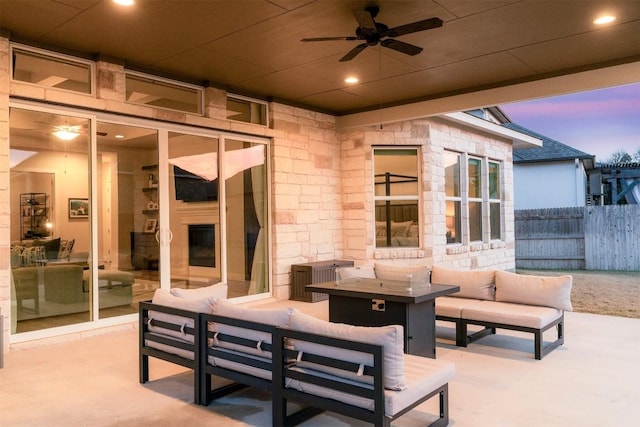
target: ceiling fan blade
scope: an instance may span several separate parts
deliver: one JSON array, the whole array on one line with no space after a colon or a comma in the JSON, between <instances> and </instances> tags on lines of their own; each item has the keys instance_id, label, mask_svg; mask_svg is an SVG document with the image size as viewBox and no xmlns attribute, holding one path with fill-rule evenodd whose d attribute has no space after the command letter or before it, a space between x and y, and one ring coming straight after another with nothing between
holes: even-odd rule
<instances>
[{"instance_id":1,"label":"ceiling fan blade","mask_svg":"<svg viewBox=\"0 0 640 427\"><path fill-rule=\"evenodd\" d=\"M382 41L381 40L380 44L385 47L392 49L405 54L412 56L416 55L423 51L423 48L394 39L386 39Z\"/></svg>"},{"instance_id":2,"label":"ceiling fan blade","mask_svg":"<svg viewBox=\"0 0 640 427\"><path fill-rule=\"evenodd\" d=\"M357 37L351 36L348 36L344 37L327 37L307 38L301 39L302 42L308 42L325 41L346 40L348 41L357 40Z\"/></svg>"},{"instance_id":3,"label":"ceiling fan blade","mask_svg":"<svg viewBox=\"0 0 640 427\"><path fill-rule=\"evenodd\" d=\"M386 32L386 36L395 37L417 32L431 29L440 27L443 25L443 21L436 17L408 24L403 25L390 29Z\"/></svg>"},{"instance_id":4,"label":"ceiling fan blade","mask_svg":"<svg viewBox=\"0 0 640 427\"><path fill-rule=\"evenodd\" d=\"M358 23L359 26L362 31L367 34L372 34L377 31L375 22L372 15L370 11L366 10L352 10L353 14Z\"/></svg>"},{"instance_id":5,"label":"ceiling fan blade","mask_svg":"<svg viewBox=\"0 0 640 427\"><path fill-rule=\"evenodd\" d=\"M368 45L367 43L362 43L351 50L338 61L341 62L345 62L350 60L354 58L365 49Z\"/></svg>"}]
</instances>

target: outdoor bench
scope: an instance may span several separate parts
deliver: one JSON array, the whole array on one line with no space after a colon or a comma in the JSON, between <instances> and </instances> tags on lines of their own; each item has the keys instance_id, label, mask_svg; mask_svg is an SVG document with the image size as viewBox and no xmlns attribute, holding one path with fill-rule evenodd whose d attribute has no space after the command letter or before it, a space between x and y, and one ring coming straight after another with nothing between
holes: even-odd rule
<instances>
[{"instance_id":1,"label":"outdoor bench","mask_svg":"<svg viewBox=\"0 0 640 427\"><path fill-rule=\"evenodd\" d=\"M572 284L572 275L553 277L538 276L517 274L499 270L473 271L452 270L433 266L431 274L431 282L437 284L455 284L460 286L460 291L446 297L441 297L436 300L436 319L454 323L456 331L456 345L462 347L485 336L496 333L497 328L525 332L534 334L534 349L535 359L540 360L551 351L564 343L564 311L572 311L570 296ZM557 329L557 339L545 345L543 338L544 332L554 327ZM469 334L468 325L477 325L484 328L479 331Z\"/></svg>"}]
</instances>

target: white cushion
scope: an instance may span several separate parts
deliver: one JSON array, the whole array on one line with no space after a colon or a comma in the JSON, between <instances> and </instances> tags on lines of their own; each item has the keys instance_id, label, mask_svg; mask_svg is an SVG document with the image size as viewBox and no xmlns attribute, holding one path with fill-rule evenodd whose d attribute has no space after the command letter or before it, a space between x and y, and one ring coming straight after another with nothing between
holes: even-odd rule
<instances>
[{"instance_id":1,"label":"white cushion","mask_svg":"<svg viewBox=\"0 0 640 427\"><path fill-rule=\"evenodd\" d=\"M404 350L404 338L402 326L395 325L376 327L368 327L329 322L295 311L290 316L290 328L296 330L350 340L380 345L384 346L384 386L389 389L400 390L406 388L406 380L404 374L403 356ZM293 344L295 350L321 355L360 364L373 365L372 355L359 352L338 349L333 347L295 340ZM357 374L347 376L354 380L358 380Z\"/></svg>"},{"instance_id":2,"label":"white cushion","mask_svg":"<svg viewBox=\"0 0 640 427\"><path fill-rule=\"evenodd\" d=\"M496 271L496 301L509 302L542 306L551 307L567 311L572 311L572 306L570 297L572 285L572 275L557 276L553 277L527 275L512 273L504 271Z\"/></svg>"},{"instance_id":3,"label":"white cushion","mask_svg":"<svg viewBox=\"0 0 640 427\"><path fill-rule=\"evenodd\" d=\"M275 326L287 327L289 322L289 316L293 309L289 308L275 309L244 308L224 299L216 299L212 305L212 313L216 315L260 323ZM237 344L216 340L215 344L220 347L226 348L270 358L272 353L258 348L260 341L271 345L272 341L272 334L267 332L258 331L253 329L231 326L226 324L213 322L208 325L209 330L225 334L244 338L256 342L256 347L249 347Z\"/></svg>"},{"instance_id":4,"label":"white cushion","mask_svg":"<svg viewBox=\"0 0 640 427\"><path fill-rule=\"evenodd\" d=\"M470 307L483 301L482 300L463 298L457 298L444 296L436 298L435 303L435 310L436 316L443 316L453 318L461 318L462 309L466 307Z\"/></svg>"},{"instance_id":5,"label":"white cushion","mask_svg":"<svg viewBox=\"0 0 640 427\"><path fill-rule=\"evenodd\" d=\"M217 298L227 298L228 287L226 283L220 282L209 286L190 289L174 288L170 291L172 295L183 298L198 299L210 297Z\"/></svg>"},{"instance_id":6,"label":"white cushion","mask_svg":"<svg viewBox=\"0 0 640 427\"><path fill-rule=\"evenodd\" d=\"M401 266L379 263L375 263L375 272L376 278L383 280L404 281L414 281L412 282L423 281L428 284L429 278L429 268L423 265L411 266ZM419 280L415 279L419 278Z\"/></svg>"},{"instance_id":7,"label":"white cushion","mask_svg":"<svg viewBox=\"0 0 640 427\"><path fill-rule=\"evenodd\" d=\"M495 276L495 271L491 270L484 271L480 270L469 271L448 269L433 265L431 275L431 281L433 284L452 285L459 285L460 291L449 295L455 297L468 298L486 300L494 300Z\"/></svg>"},{"instance_id":8,"label":"white cushion","mask_svg":"<svg viewBox=\"0 0 640 427\"><path fill-rule=\"evenodd\" d=\"M462 310L462 315L465 319L499 323L510 325L540 329L557 319L562 315L562 310L554 308L492 301L483 301L476 305L465 307Z\"/></svg>"},{"instance_id":9,"label":"white cushion","mask_svg":"<svg viewBox=\"0 0 640 427\"><path fill-rule=\"evenodd\" d=\"M213 302L216 300L212 298L192 299L187 299L174 296L168 291L164 289L156 289L152 301L153 304L161 305L194 312L203 313L207 313L211 311ZM194 328L194 321L190 318L154 311L149 311L149 318L181 326L190 328ZM194 339L193 335L179 330L176 331L156 326L149 325L150 331L178 338L188 342L193 343Z\"/></svg>"}]
</instances>

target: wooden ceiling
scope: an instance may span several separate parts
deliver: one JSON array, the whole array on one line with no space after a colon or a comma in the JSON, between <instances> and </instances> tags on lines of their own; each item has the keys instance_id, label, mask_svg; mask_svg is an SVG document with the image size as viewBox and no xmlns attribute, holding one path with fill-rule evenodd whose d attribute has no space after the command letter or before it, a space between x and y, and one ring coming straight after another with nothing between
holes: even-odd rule
<instances>
[{"instance_id":1,"label":"wooden ceiling","mask_svg":"<svg viewBox=\"0 0 640 427\"><path fill-rule=\"evenodd\" d=\"M129 68L149 70L193 82L208 82L238 94L282 101L341 116L359 112L487 90L630 64L640 64L640 0L559 1L381 0L377 1L321 0L212 0L208 1L136 0L136 6L127 9L117 6L110 0L0 0L0 25L4 36L17 41L93 57L101 55L123 61ZM392 27L437 16L445 23L439 28L402 36L397 39L424 48L421 54L410 56L378 46L369 47L350 62L338 62L341 57L360 42L356 41L301 42L301 38L354 35L357 25L352 11L373 5L381 8L376 21ZM594 25L593 20L604 11L618 16L614 23L601 27ZM619 82L603 73L596 84L603 87ZM361 79L357 85L348 85L343 81L350 74Z\"/></svg>"}]
</instances>

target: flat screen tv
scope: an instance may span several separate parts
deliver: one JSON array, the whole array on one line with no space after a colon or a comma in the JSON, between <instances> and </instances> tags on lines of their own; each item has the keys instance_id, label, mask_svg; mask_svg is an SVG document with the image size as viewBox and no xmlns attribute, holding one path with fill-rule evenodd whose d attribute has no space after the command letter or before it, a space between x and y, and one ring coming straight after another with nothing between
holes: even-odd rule
<instances>
[{"instance_id":1,"label":"flat screen tv","mask_svg":"<svg viewBox=\"0 0 640 427\"><path fill-rule=\"evenodd\" d=\"M211 181L205 179L197 175L191 173L174 165L174 174L176 199L188 203L197 202L218 201L218 179Z\"/></svg>"}]
</instances>

